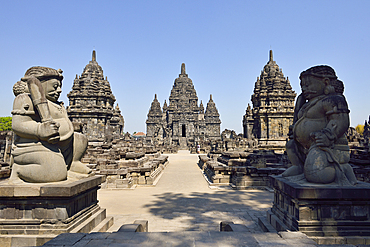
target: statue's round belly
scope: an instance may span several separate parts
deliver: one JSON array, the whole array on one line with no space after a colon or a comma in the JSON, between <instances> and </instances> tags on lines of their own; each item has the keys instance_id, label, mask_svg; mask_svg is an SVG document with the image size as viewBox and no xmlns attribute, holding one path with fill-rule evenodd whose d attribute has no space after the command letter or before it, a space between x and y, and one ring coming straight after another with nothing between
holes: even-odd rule
<instances>
[{"instance_id":1,"label":"statue's round belly","mask_svg":"<svg viewBox=\"0 0 370 247\"><path fill-rule=\"evenodd\" d=\"M59 119L53 119L60 124L59 131L60 137L60 141L62 141L68 139L72 135L74 131L73 126L71 122L68 118L61 118Z\"/></svg>"},{"instance_id":2,"label":"statue's round belly","mask_svg":"<svg viewBox=\"0 0 370 247\"><path fill-rule=\"evenodd\" d=\"M326 120L325 118L319 119L311 119L305 118L300 121L297 121L297 122L294 129L294 134L295 140L299 142L303 147L308 148L309 148L314 141L313 140L310 136L311 133L319 131L326 127Z\"/></svg>"}]
</instances>

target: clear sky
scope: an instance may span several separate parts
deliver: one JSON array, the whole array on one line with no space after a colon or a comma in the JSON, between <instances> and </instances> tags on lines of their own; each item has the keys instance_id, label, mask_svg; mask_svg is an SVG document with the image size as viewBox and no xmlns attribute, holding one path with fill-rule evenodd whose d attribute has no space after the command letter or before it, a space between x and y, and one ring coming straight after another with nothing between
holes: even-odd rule
<instances>
[{"instance_id":1,"label":"clear sky","mask_svg":"<svg viewBox=\"0 0 370 247\"><path fill-rule=\"evenodd\" d=\"M345 94L350 107L351 127L363 123L369 117L370 14L370 0L272 1L201 0L193 1L142 1L138 0L112 1L13 1L0 0L0 103L0 116L10 116L14 97L12 87L24 74L28 68L36 65L62 69L64 73L62 100L68 105L67 93L71 91L74 78L81 73L91 59L92 50L96 49L97 59L109 81L125 120L125 131L147 132L145 123L150 105L156 93L162 107L164 99L168 100L174 81L180 72L181 63L185 63L187 73L193 81L199 99L205 106L211 93L221 116L221 129L233 129L238 133L242 133L242 119L253 92L254 83L269 58L269 49L273 50L275 60L290 81L294 90L300 94L299 77L300 72L314 65L326 64L332 66L345 85Z\"/></svg>"}]
</instances>

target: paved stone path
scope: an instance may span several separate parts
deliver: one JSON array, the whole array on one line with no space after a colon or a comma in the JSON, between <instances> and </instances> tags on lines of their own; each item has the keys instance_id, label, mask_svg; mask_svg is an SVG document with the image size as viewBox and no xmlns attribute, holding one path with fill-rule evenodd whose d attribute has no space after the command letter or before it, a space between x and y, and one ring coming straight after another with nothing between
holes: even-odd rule
<instances>
[{"instance_id":1,"label":"paved stone path","mask_svg":"<svg viewBox=\"0 0 370 247\"><path fill-rule=\"evenodd\" d=\"M303 234L299 232L266 233L261 230L257 224L257 217L264 216L266 211L271 208L273 197L271 192L259 190L242 191L224 190L209 187L197 165L198 155L191 155L185 151L179 151L179 154L169 155L170 163L165 170L163 175L155 187L138 187L134 189L103 189L98 192L98 197L100 206L107 209L107 214L114 217L115 224L105 233L71 233L62 234L46 243L44 247L99 247L103 246L116 247L186 246L193 247L207 247L211 246L226 247L242 246L247 247L271 247L275 246L288 247L313 247L318 245L313 241L309 239ZM116 232L123 224L131 224L136 220L148 220L149 232ZM219 225L221 221L232 221L236 224L241 224L247 226L240 232L219 232ZM352 245L335 245L339 246L354 246Z\"/></svg>"},{"instance_id":2,"label":"paved stone path","mask_svg":"<svg viewBox=\"0 0 370 247\"><path fill-rule=\"evenodd\" d=\"M114 216L114 224L108 231L117 231L122 224L131 224L136 220L149 220L149 232L166 232L196 230L197 231L219 231L219 223L222 221L232 221L236 224L241 224L246 225L249 231L253 233L262 231L257 224L257 217L266 215L266 210L272 207L273 193L267 191L257 190L244 191L211 189L208 185L203 176L201 171L197 165L198 159L198 155L191 154L187 151L180 150L178 154L169 154L169 164L155 187L138 187L134 189L119 190L117 189L105 189L99 190L98 195L99 203L102 208L106 208L108 216Z\"/></svg>"}]
</instances>

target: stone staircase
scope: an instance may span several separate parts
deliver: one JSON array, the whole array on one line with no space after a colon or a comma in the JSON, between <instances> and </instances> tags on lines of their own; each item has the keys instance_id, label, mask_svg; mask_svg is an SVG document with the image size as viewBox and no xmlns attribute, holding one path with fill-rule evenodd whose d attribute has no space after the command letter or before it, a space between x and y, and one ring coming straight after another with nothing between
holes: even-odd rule
<instances>
[{"instance_id":1,"label":"stone staircase","mask_svg":"<svg viewBox=\"0 0 370 247\"><path fill-rule=\"evenodd\" d=\"M180 137L179 140L180 148L178 149L183 150L188 150L186 137Z\"/></svg>"},{"instance_id":2,"label":"stone staircase","mask_svg":"<svg viewBox=\"0 0 370 247\"><path fill-rule=\"evenodd\" d=\"M148 232L148 221L142 220L138 220L131 224L122 225L116 232L108 233L76 233L62 234L43 245L44 247L59 246L69 246L73 247L82 246L129 246L134 247L139 246L141 247L150 246L215 246L234 247L238 246L251 247L273 246L298 247L313 247L318 245L305 235L299 232L290 232L274 233L270 232L262 233L250 233L245 225L235 224L232 222L220 222L220 231L190 231L168 232Z\"/></svg>"}]
</instances>

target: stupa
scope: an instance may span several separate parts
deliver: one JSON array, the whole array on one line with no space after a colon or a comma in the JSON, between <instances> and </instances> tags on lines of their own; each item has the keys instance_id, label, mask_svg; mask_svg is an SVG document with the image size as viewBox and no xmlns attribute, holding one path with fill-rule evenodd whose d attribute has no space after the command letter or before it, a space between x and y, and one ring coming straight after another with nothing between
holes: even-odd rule
<instances>
[{"instance_id":1,"label":"stupa","mask_svg":"<svg viewBox=\"0 0 370 247\"><path fill-rule=\"evenodd\" d=\"M104 78L102 67L96 62L96 53L94 49L92 56L92 60L87 64L82 73L81 76L76 75L72 89L68 95L69 101L69 106L67 110L70 120L74 123L82 125L82 133L85 134L90 142L103 142L113 138L119 138L122 134L124 126L124 120L118 105L114 106L116 100L113 94L107 77Z\"/></svg>"}]
</instances>

